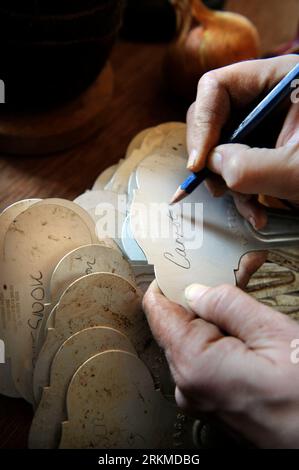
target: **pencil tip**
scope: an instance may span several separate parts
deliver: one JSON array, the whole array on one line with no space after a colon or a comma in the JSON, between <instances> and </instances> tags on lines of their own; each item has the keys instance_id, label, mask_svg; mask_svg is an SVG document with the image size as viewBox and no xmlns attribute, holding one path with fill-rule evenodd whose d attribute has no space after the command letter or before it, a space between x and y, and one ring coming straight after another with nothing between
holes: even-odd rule
<instances>
[{"instance_id":1,"label":"pencil tip","mask_svg":"<svg viewBox=\"0 0 299 470\"><path fill-rule=\"evenodd\" d=\"M172 206L177 203L179 202L187 196L186 192L179 187L173 196L170 202L170 206Z\"/></svg>"}]
</instances>

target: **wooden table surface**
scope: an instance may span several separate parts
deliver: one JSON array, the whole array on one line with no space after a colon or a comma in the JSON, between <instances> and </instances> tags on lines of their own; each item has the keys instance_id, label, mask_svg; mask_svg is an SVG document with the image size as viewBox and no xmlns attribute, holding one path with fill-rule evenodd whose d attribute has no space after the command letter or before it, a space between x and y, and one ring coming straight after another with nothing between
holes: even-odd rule
<instances>
[{"instance_id":1,"label":"wooden table surface","mask_svg":"<svg viewBox=\"0 0 299 470\"><path fill-rule=\"evenodd\" d=\"M114 95L107 113L107 123L94 138L68 151L41 157L17 157L9 155L0 155L0 209L21 199L32 197L44 198L51 197L67 198L72 200L91 186L100 172L123 157L128 143L134 135L144 128L168 121L185 119L186 108L169 95L163 84L162 68L165 45L131 44L122 42L115 47L111 60L115 76L115 88ZM25 448L32 415L31 407L22 400L15 400L0 396L0 448Z\"/></svg>"}]
</instances>

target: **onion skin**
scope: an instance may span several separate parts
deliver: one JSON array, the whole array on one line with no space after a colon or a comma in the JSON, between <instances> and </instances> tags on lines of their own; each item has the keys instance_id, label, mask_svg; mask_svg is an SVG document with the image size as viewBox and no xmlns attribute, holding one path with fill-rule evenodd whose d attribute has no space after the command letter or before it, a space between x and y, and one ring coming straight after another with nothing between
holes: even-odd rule
<instances>
[{"instance_id":1,"label":"onion skin","mask_svg":"<svg viewBox=\"0 0 299 470\"><path fill-rule=\"evenodd\" d=\"M257 30L249 20L241 15L233 13L211 11L198 0L193 0L193 16L202 24L188 31L183 30L177 40L169 47L165 61L165 69L168 82L175 94L189 100L194 100L198 81L203 74L211 70L241 61L257 58L260 52L260 42Z\"/></svg>"}]
</instances>

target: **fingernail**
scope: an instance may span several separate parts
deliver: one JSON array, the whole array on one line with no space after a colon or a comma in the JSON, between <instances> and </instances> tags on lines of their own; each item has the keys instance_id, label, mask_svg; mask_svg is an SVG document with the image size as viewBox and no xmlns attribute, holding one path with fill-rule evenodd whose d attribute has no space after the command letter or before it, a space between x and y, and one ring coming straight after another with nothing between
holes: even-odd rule
<instances>
[{"instance_id":1,"label":"fingernail","mask_svg":"<svg viewBox=\"0 0 299 470\"><path fill-rule=\"evenodd\" d=\"M253 218L253 216L250 221L252 225L253 225L256 230L260 230L264 228L267 224L267 219L266 215L265 217L261 215L257 218Z\"/></svg>"},{"instance_id":2,"label":"fingernail","mask_svg":"<svg viewBox=\"0 0 299 470\"><path fill-rule=\"evenodd\" d=\"M185 297L187 301L187 302L191 303L200 298L209 288L203 285L199 284L192 284L185 289Z\"/></svg>"},{"instance_id":3,"label":"fingernail","mask_svg":"<svg viewBox=\"0 0 299 470\"><path fill-rule=\"evenodd\" d=\"M195 165L198 158L198 151L195 149L193 149L190 154L189 157L187 165L187 167L190 171L191 170L194 168L194 164Z\"/></svg>"},{"instance_id":4,"label":"fingernail","mask_svg":"<svg viewBox=\"0 0 299 470\"><path fill-rule=\"evenodd\" d=\"M249 217L249 221L255 230L256 228L257 230L257 224L255 218L252 216Z\"/></svg>"},{"instance_id":5,"label":"fingernail","mask_svg":"<svg viewBox=\"0 0 299 470\"><path fill-rule=\"evenodd\" d=\"M216 173L221 173L222 167L222 156L219 152L215 151L211 153L209 157L209 167Z\"/></svg>"}]
</instances>

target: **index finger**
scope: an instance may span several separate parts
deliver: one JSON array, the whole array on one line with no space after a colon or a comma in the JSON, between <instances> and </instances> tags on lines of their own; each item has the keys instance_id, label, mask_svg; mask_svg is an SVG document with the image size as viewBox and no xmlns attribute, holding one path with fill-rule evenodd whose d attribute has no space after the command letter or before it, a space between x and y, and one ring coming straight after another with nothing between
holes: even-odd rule
<instances>
[{"instance_id":1,"label":"index finger","mask_svg":"<svg viewBox=\"0 0 299 470\"><path fill-rule=\"evenodd\" d=\"M232 108L239 109L249 104L262 93L269 90L298 63L298 55L289 55L275 58L243 62L209 72L203 76L199 82L196 100L189 110L187 117L187 138L189 157L188 168L192 171L198 171L204 167L208 156L212 149L218 144L223 127L229 117Z\"/></svg>"}]
</instances>

